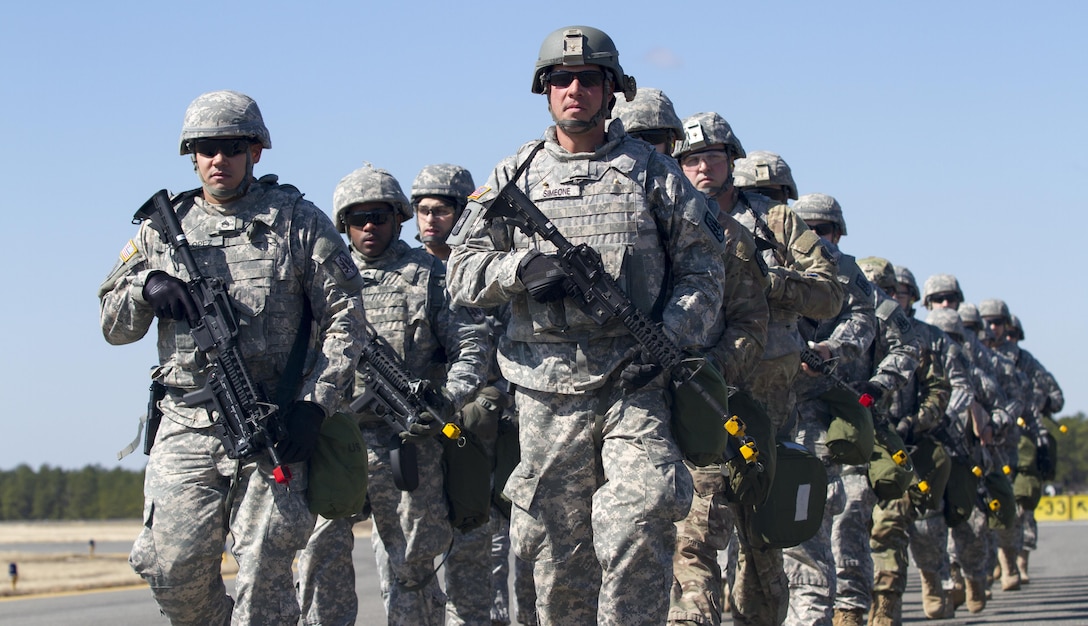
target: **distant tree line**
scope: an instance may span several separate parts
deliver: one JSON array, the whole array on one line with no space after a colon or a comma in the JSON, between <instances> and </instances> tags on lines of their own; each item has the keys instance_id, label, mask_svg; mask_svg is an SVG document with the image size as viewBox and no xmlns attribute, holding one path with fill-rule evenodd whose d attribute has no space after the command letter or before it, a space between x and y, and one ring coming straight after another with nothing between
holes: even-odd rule
<instances>
[{"instance_id":1,"label":"distant tree line","mask_svg":"<svg viewBox=\"0 0 1088 626\"><path fill-rule=\"evenodd\" d=\"M89 466L76 470L69 470L43 465L36 471L24 464L12 470L0 470L0 520L8 521L29 520L78 520L140 518L142 514L143 472L120 469L105 469L99 466Z\"/></svg>"},{"instance_id":2,"label":"distant tree line","mask_svg":"<svg viewBox=\"0 0 1088 626\"><path fill-rule=\"evenodd\" d=\"M24 464L12 470L0 470L0 520L8 521L29 520L73 520L139 518L142 514L143 471L124 470L119 468L105 469L99 466L89 466L76 470L67 470L43 465L36 471ZM1053 423L1048 426L1058 442L1058 465L1056 478L1053 482L1062 493L1088 493L1088 416L1080 412L1072 416L1059 417L1056 424L1067 426L1067 432L1061 434Z\"/></svg>"}]
</instances>

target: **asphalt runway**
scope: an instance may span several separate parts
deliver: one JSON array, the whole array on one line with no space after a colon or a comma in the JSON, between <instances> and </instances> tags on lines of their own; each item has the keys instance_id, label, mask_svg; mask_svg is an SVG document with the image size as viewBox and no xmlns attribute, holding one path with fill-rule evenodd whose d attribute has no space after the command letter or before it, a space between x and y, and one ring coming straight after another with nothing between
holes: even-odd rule
<instances>
[{"instance_id":1,"label":"asphalt runway","mask_svg":"<svg viewBox=\"0 0 1088 626\"><path fill-rule=\"evenodd\" d=\"M993 624L1004 626L1041 624L1054 625L1088 625L1088 522L1040 523L1039 549L1031 556L1031 583L1017 592L1003 592L996 588L992 599L983 613L972 615L962 607L955 618L934 622L946 626ZM29 598L17 598L0 601L0 623L24 626L78 625L83 626L135 626L169 624L160 614L146 586L116 590L72 593ZM356 589L360 602L359 624L376 624L385 622L369 538L358 537L353 555L357 574ZM919 576L912 568L904 609L904 623L927 623L921 609ZM233 589L233 581L227 580L228 591Z\"/></svg>"}]
</instances>

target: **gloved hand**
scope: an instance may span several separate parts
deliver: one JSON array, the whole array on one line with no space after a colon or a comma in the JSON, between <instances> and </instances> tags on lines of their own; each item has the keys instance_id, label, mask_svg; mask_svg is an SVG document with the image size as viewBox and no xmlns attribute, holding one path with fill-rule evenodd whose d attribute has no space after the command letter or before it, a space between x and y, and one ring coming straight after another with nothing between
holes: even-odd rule
<instances>
[{"instance_id":1,"label":"gloved hand","mask_svg":"<svg viewBox=\"0 0 1088 626\"><path fill-rule=\"evenodd\" d=\"M885 391L883 388L869 381L863 381L856 383L855 388L862 395L867 394L871 396L874 404L878 404L880 401Z\"/></svg>"},{"instance_id":2,"label":"gloved hand","mask_svg":"<svg viewBox=\"0 0 1088 626\"><path fill-rule=\"evenodd\" d=\"M408 431L399 433L402 440L407 442L425 439L432 437L440 432L441 424L430 412L425 411L420 414L420 419L408 425Z\"/></svg>"},{"instance_id":3,"label":"gloved hand","mask_svg":"<svg viewBox=\"0 0 1088 626\"><path fill-rule=\"evenodd\" d=\"M562 268L556 255L546 255L532 250L519 263L517 271L517 277L525 286L531 298L538 302L545 303L563 299L567 294L569 287L569 280Z\"/></svg>"},{"instance_id":4,"label":"gloved hand","mask_svg":"<svg viewBox=\"0 0 1088 626\"><path fill-rule=\"evenodd\" d=\"M199 318L199 313L185 282L162 271L153 271L148 276L142 291L142 296L152 307L159 318L178 320L195 320Z\"/></svg>"},{"instance_id":5,"label":"gloved hand","mask_svg":"<svg viewBox=\"0 0 1088 626\"><path fill-rule=\"evenodd\" d=\"M913 420L909 417L905 417L900 419L895 428L897 433L905 442L909 439L912 432L914 430L913 425Z\"/></svg>"},{"instance_id":6,"label":"gloved hand","mask_svg":"<svg viewBox=\"0 0 1088 626\"><path fill-rule=\"evenodd\" d=\"M644 354L640 346L633 346L624 356L624 360L630 360L629 364L624 367L620 374L622 388L633 391L641 388L662 373L663 367Z\"/></svg>"},{"instance_id":7,"label":"gloved hand","mask_svg":"<svg viewBox=\"0 0 1088 626\"><path fill-rule=\"evenodd\" d=\"M298 463L309 459L312 454L317 442L322 423L325 417L324 410L316 404L308 401L296 401L283 417L287 433L287 439L278 443L276 447L283 463Z\"/></svg>"}]
</instances>

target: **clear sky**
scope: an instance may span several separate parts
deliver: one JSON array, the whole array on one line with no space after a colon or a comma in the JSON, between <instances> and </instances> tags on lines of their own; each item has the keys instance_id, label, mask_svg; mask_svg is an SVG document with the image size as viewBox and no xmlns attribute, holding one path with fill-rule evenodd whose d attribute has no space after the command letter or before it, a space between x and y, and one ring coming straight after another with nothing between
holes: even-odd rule
<instances>
[{"instance_id":1,"label":"clear sky","mask_svg":"<svg viewBox=\"0 0 1088 626\"><path fill-rule=\"evenodd\" d=\"M671 96L681 116L713 110L726 117L747 149L777 151L790 163L801 193L824 192L840 199L850 231L840 247L858 257L880 255L911 268L920 283L936 272L956 273L970 302L1001 296L1026 325L1026 347L1055 374L1067 397L1065 414L1088 410L1085 264L1086 90L1088 4L1076 2L771 2L759 3L567 2L234 2L206 5L176 2L43 2L5 3L0 10L0 171L5 219L0 241L3 436L0 440L0 469L23 463L74 468L89 464L116 466L115 452L131 439L145 405L149 368L156 360L153 336L123 348L105 344L99 327L96 291L135 228L129 222L134 211L158 188L179 191L198 186L187 157L178 156L177 142L185 106L200 93L224 88L242 91L258 100L273 139L256 172L278 174L327 211L338 179L367 161L391 171L406 190L423 165L449 161L469 167L480 185L499 160L541 133L550 122L544 98L529 92L538 46L550 31L573 24L595 25L613 36L625 72ZM137 452L120 465L138 470L146 459Z\"/></svg>"}]
</instances>

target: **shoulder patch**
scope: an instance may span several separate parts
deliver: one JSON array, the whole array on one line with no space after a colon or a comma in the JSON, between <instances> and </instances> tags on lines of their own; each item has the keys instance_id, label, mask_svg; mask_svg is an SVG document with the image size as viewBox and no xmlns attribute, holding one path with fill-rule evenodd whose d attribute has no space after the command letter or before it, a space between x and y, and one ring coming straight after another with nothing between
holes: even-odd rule
<instances>
[{"instance_id":1,"label":"shoulder patch","mask_svg":"<svg viewBox=\"0 0 1088 626\"><path fill-rule=\"evenodd\" d=\"M134 241L130 239L127 243L121 250L119 255L121 263L126 263L136 255L139 251Z\"/></svg>"},{"instance_id":2,"label":"shoulder patch","mask_svg":"<svg viewBox=\"0 0 1088 626\"><path fill-rule=\"evenodd\" d=\"M333 258L334 262L347 280L353 280L358 274L358 269L347 252L342 251Z\"/></svg>"},{"instance_id":3,"label":"shoulder patch","mask_svg":"<svg viewBox=\"0 0 1088 626\"><path fill-rule=\"evenodd\" d=\"M909 334L912 328L909 320L904 312L900 309L893 314L891 318L895 323L899 329L901 333L905 335Z\"/></svg>"},{"instance_id":4,"label":"shoulder patch","mask_svg":"<svg viewBox=\"0 0 1088 626\"><path fill-rule=\"evenodd\" d=\"M725 238L724 230L718 221L715 215L708 209L704 214L704 223L709 231L716 239L719 243L723 243Z\"/></svg>"},{"instance_id":5,"label":"shoulder patch","mask_svg":"<svg viewBox=\"0 0 1088 626\"><path fill-rule=\"evenodd\" d=\"M471 193L468 197L469 200L476 201L492 189L488 185L481 185Z\"/></svg>"},{"instance_id":6,"label":"shoulder patch","mask_svg":"<svg viewBox=\"0 0 1088 626\"><path fill-rule=\"evenodd\" d=\"M867 297L871 297L873 285L860 271L855 273L853 281L854 285Z\"/></svg>"}]
</instances>

